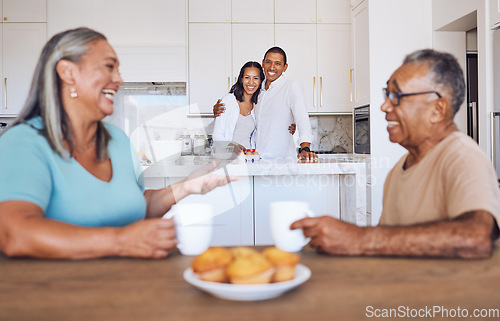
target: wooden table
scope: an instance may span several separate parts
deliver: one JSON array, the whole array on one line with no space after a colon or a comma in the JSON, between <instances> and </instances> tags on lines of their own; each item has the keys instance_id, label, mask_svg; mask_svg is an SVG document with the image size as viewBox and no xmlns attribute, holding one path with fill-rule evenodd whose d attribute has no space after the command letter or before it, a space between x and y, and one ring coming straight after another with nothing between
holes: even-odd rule
<instances>
[{"instance_id":1,"label":"wooden table","mask_svg":"<svg viewBox=\"0 0 500 321\"><path fill-rule=\"evenodd\" d=\"M19 320L41 321L78 320L190 320L238 320L286 320L358 320L367 319L367 305L371 314L377 309L399 308L422 309L438 306L448 309L483 309L500 309L500 253L497 249L490 259L470 261L462 260L392 258L331 257L317 254L309 248L301 253L302 263L311 269L312 275L309 281L277 298L264 301L244 302L222 300L200 291L183 280L182 273L189 265L192 258L175 253L165 260L148 260L115 258L80 261L58 261L23 259L9 259L0 255L0 320L10 321Z\"/></svg>"}]
</instances>

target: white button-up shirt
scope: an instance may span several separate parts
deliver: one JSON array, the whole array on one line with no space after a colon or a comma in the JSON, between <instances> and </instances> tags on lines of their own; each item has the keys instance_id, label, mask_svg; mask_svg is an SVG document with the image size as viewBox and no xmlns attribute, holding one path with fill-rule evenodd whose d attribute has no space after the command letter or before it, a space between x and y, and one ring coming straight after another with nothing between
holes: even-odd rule
<instances>
[{"instance_id":1,"label":"white button-up shirt","mask_svg":"<svg viewBox=\"0 0 500 321\"><path fill-rule=\"evenodd\" d=\"M299 83L293 80L287 78L282 75L270 84L269 89L265 91L265 82L263 82L257 105L254 108L256 116L257 127L256 136L256 151L264 158L297 158L297 153L292 135L289 133L288 128L292 123L296 123L299 136L298 143L307 142L311 143L313 138L303 91Z\"/></svg>"}]
</instances>

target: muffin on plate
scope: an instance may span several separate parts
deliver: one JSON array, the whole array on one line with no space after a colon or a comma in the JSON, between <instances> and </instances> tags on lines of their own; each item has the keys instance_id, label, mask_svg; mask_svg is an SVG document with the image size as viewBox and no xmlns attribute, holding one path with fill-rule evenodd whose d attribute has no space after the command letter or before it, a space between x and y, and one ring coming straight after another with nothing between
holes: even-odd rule
<instances>
[{"instance_id":1,"label":"muffin on plate","mask_svg":"<svg viewBox=\"0 0 500 321\"><path fill-rule=\"evenodd\" d=\"M272 278L272 282L281 282L291 280L295 277L295 271L296 267L300 260L300 258L297 254L284 251L275 247L271 247L263 250L263 256L270 262L271 262L275 270L275 272Z\"/></svg>"},{"instance_id":2,"label":"muffin on plate","mask_svg":"<svg viewBox=\"0 0 500 321\"><path fill-rule=\"evenodd\" d=\"M194 258L191 264L194 273L198 274L200 280L215 282L219 282L223 283L228 281L228 279L225 271L228 265L233 261L234 257L231 251L225 248L221 247L210 247L209 249Z\"/></svg>"},{"instance_id":3,"label":"muffin on plate","mask_svg":"<svg viewBox=\"0 0 500 321\"><path fill-rule=\"evenodd\" d=\"M261 284L270 283L272 277L274 273L274 269L272 265L261 253L254 251L254 253L244 251L242 253L246 255L236 256L235 260L226 268L226 273L229 278L230 283L237 284Z\"/></svg>"},{"instance_id":4,"label":"muffin on plate","mask_svg":"<svg viewBox=\"0 0 500 321\"><path fill-rule=\"evenodd\" d=\"M254 249L249 247L239 246L240 247L235 247L230 250L233 254L235 258L243 257L248 256L259 254L259 252Z\"/></svg>"}]
</instances>

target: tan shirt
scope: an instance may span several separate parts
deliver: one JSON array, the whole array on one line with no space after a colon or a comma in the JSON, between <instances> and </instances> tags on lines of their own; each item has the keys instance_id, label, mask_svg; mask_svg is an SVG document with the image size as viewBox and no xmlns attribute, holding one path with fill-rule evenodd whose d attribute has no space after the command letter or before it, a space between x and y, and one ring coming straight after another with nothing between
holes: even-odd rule
<instances>
[{"instance_id":1,"label":"tan shirt","mask_svg":"<svg viewBox=\"0 0 500 321\"><path fill-rule=\"evenodd\" d=\"M500 190L498 185L497 176L489 160L475 142L463 133L453 132L427 153L421 161L406 170L402 169L408 155L403 156L389 173L384 184L383 209L379 225L408 225L454 218L469 211L478 210L485 210L491 213L496 219L497 223L500 223Z\"/></svg>"}]
</instances>

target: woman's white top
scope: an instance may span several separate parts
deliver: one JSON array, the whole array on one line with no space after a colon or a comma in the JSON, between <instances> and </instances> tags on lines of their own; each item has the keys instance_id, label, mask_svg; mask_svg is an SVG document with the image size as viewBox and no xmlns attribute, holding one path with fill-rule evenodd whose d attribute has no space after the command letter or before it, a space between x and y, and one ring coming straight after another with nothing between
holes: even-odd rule
<instances>
[{"instance_id":1,"label":"woman's white top","mask_svg":"<svg viewBox=\"0 0 500 321\"><path fill-rule=\"evenodd\" d=\"M213 141L221 141L234 142L234 137L235 129L237 126L238 120L240 113L240 109L237 101L235 97L232 93L227 93L229 94L224 95L221 102L225 104L226 111L214 120L215 122L213 134ZM247 144L241 144L248 149L251 148L255 148L255 138L254 140L255 131L254 129L250 136L250 147L247 142ZM253 109L250 116L244 118L250 118L253 120L254 128L255 129L255 115Z\"/></svg>"},{"instance_id":2,"label":"woman's white top","mask_svg":"<svg viewBox=\"0 0 500 321\"><path fill-rule=\"evenodd\" d=\"M252 136L255 130L255 122L254 118L250 115L246 116L239 114L235 127L232 140L234 142L244 146L247 149L251 148Z\"/></svg>"}]
</instances>

